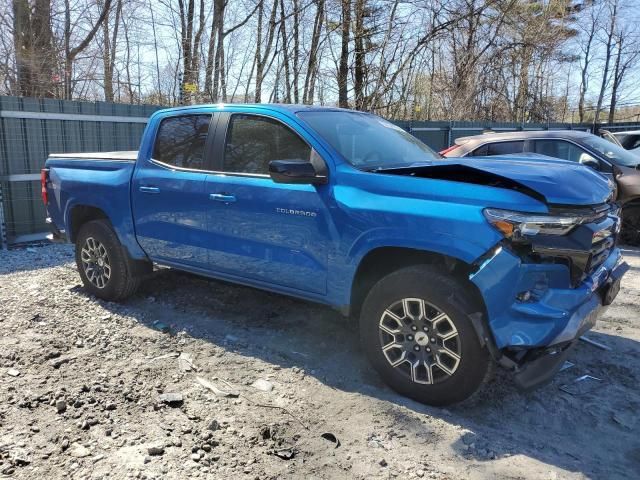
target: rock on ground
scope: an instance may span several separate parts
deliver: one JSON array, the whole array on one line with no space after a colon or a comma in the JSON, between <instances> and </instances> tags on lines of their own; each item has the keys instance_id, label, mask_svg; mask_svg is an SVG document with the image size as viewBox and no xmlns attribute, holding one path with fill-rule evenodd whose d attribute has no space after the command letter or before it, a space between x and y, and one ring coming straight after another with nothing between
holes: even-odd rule
<instances>
[{"instance_id":1,"label":"rock on ground","mask_svg":"<svg viewBox=\"0 0 640 480\"><path fill-rule=\"evenodd\" d=\"M515 390L508 376L501 372L470 402L445 409L426 407L393 393L373 373L360 350L356 330L330 309L276 295L170 271L159 272L144 282L138 294L120 305L90 298L80 284L69 245L0 251L0 370L6 374L0 376L0 477L33 479L168 478L323 478L536 479L635 478L640 470L640 422L636 421L640 404L640 250L624 251L632 268L623 281L621 294L589 337L612 348L605 351L581 342L569 358L576 365L560 373L551 384L526 395ZM558 389L585 373L603 379L598 387L576 397Z\"/></svg>"}]
</instances>

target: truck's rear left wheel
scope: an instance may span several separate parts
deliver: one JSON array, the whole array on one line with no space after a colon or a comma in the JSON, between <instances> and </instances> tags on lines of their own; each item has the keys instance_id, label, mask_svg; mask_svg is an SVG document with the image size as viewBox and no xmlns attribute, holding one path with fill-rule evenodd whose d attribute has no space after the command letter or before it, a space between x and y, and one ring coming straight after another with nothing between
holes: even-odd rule
<instances>
[{"instance_id":1,"label":"truck's rear left wheel","mask_svg":"<svg viewBox=\"0 0 640 480\"><path fill-rule=\"evenodd\" d=\"M394 390L418 401L433 405L446 405L461 401L472 395L479 387L487 375L490 359L489 353L481 344L468 316L473 313L470 301L459 302L455 299L468 298L468 291L458 282L432 266L420 265L399 270L383 278L374 286L365 300L362 310L360 324L362 343L374 368Z\"/></svg>"},{"instance_id":2,"label":"truck's rear left wheel","mask_svg":"<svg viewBox=\"0 0 640 480\"><path fill-rule=\"evenodd\" d=\"M75 252L76 262L84 286L89 292L97 297L111 301L121 300L133 294L139 284L139 278L132 275L129 262L117 237L107 220L94 220L83 225L77 235Z\"/></svg>"}]
</instances>

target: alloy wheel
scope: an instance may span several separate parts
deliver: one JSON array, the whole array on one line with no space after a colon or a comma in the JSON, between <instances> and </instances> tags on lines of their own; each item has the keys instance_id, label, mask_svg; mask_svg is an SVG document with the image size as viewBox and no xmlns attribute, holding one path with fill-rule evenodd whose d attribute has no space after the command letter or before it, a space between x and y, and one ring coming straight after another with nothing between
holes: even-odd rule
<instances>
[{"instance_id":1,"label":"alloy wheel","mask_svg":"<svg viewBox=\"0 0 640 480\"><path fill-rule=\"evenodd\" d=\"M445 380L455 373L461 361L461 349L460 338L455 325L449 316L438 307L418 298L405 298L394 303L385 309L379 321L379 336L381 349L389 364L413 382L423 384L434 384Z\"/></svg>"},{"instance_id":2,"label":"alloy wheel","mask_svg":"<svg viewBox=\"0 0 640 480\"><path fill-rule=\"evenodd\" d=\"M81 259L84 272L88 280L95 286L100 289L105 288L111 275L111 267L109 258L105 246L99 241L92 237L88 237L83 246L81 252Z\"/></svg>"}]
</instances>

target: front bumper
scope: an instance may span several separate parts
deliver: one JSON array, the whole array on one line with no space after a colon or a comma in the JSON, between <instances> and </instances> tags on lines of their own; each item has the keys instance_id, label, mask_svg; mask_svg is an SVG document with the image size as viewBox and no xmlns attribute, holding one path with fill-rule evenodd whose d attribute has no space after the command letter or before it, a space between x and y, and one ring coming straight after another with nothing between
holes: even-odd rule
<instances>
[{"instance_id":1,"label":"front bumper","mask_svg":"<svg viewBox=\"0 0 640 480\"><path fill-rule=\"evenodd\" d=\"M498 248L491 257L483 263L477 271L470 276L470 280L478 287L483 296L488 316L488 325L493 335L497 349L514 348L520 350L564 345L579 337L593 326L607 304L611 303L619 287L620 278L628 269L618 248L614 248L606 260L577 286L572 289L569 268L560 264L524 264L519 257L505 248Z\"/></svg>"}]
</instances>

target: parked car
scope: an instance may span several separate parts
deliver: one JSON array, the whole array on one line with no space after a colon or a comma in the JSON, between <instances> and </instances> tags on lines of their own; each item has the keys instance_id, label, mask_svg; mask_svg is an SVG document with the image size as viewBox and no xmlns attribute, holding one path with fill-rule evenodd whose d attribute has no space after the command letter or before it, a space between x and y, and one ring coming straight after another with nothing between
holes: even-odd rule
<instances>
[{"instance_id":1,"label":"parked car","mask_svg":"<svg viewBox=\"0 0 640 480\"><path fill-rule=\"evenodd\" d=\"M402 129L374 115L339 109L303 106L221 105L167 109L151 116L137 153L50 155L42 174L42 192L54 238L75 242L77 266L87 293L113 302L130 296L154 264L260 288L330 305L347 316L359 318L362 343L375 369L394 390L425 403L444 405L466 399L481 385L492 361L512 371L517 385L529 389L550 379L559 369L578 338L593 326L603 306L613 302L627 266L616 243L620 220L611 201L614 192L601 175L578 164L566 166L550 161L460 159L445 165L437 154Z\"/></svg>"},{"instance_id":2,"label":"parked car","mask_svg":"<svg viewBox=\"0 0 640 480\"><path fill-rule=\"evenodd\" d=\"M464 157L491 156L529 152L562 159L589 166L616 182L617 189L617 200L623 208L622 214L623 222L621 237L626 244L640 245L640 157L639 157L611 142L585 131L525 131L502 133L490 133L474 136L458 138L453 146L441 152L446 157Z\"/></svg>"},{"instance_id":3,"label":"parked car","mask_svg":"<svg viewBox=\"0 0 640 480\"><path fill-rule=\"evenodd\" d=\"M640 130L634 130L636 131L613 132L613 136L618 140L622 147L636 155L640 157Z\"/></svg>"}]
</instances>

